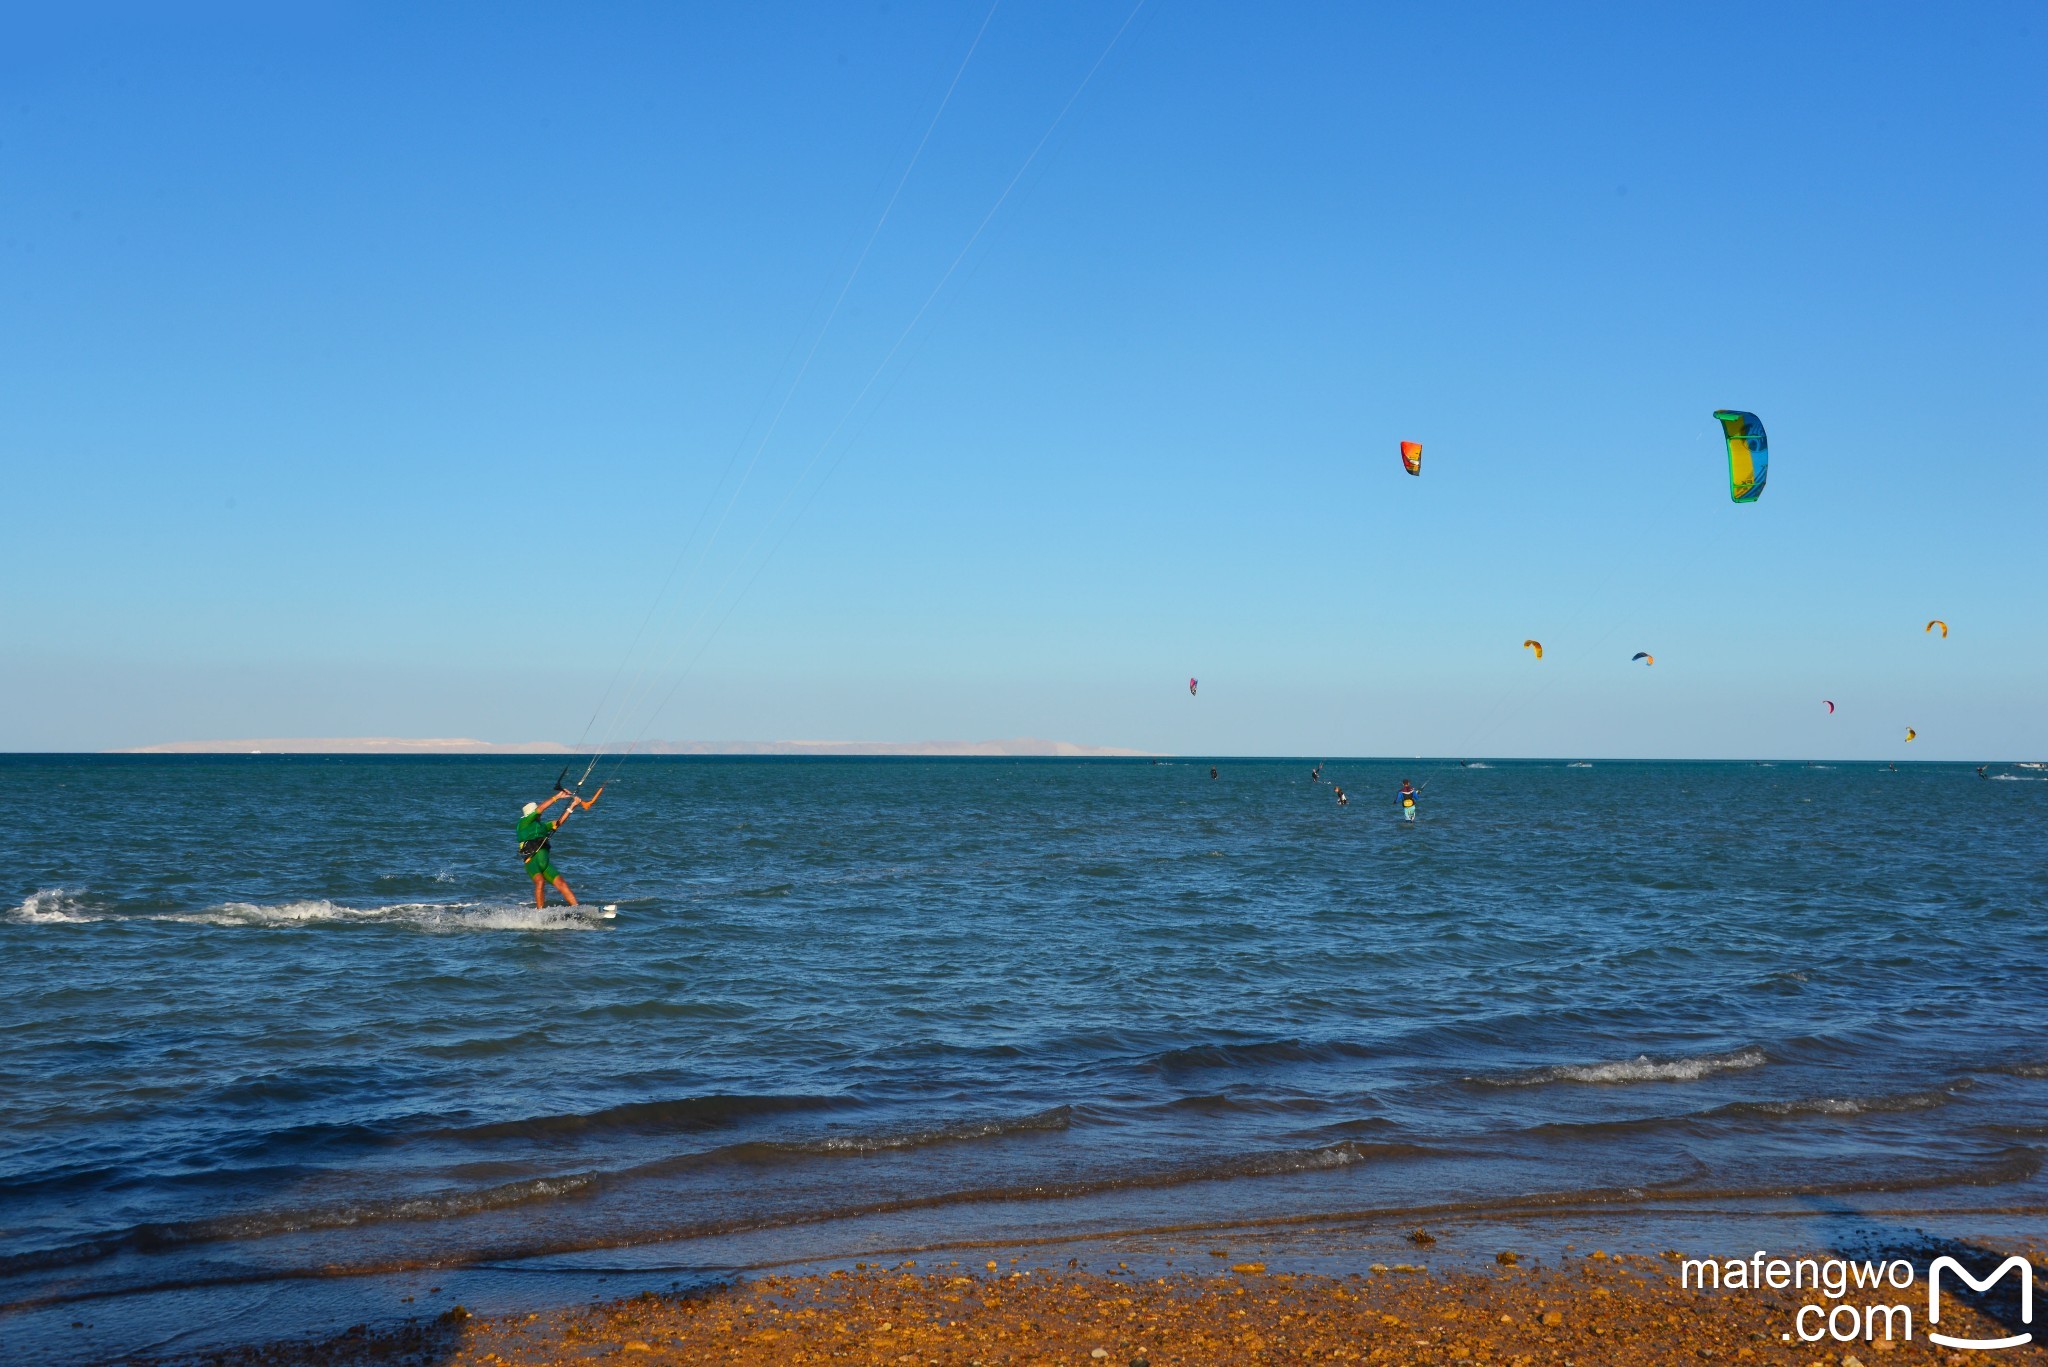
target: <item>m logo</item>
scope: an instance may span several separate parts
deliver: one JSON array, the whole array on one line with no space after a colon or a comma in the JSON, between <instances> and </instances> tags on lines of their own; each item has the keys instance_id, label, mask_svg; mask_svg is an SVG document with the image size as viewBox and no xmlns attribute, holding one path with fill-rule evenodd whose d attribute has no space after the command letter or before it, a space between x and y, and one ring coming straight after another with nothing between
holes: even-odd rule
<instances>
[{"instance_id":1,"label":"m logo","mask_svg":"<svg viewBox=\"0 0 2048 1367\"><path fill-rule=\"evenodd\" d=\"M1938 1332L1931 1327L1939 1321L1941 1276L1944 1268L1953 1272L1977 1292L1986 1292L2009 1271L2015 1271L2020 1281L2021 1321L2030 1325L2032 1320L2033 1294L2033 1271L2026 1258L2014 1255L2001 1264L1988 1276L1980 1280L1953 1258L1945 1255L1934 1260L1928 1272L1929 1300L1928 1319L1930 1340L1945 1347L1960 1349L1996 1349L2023 1345L2031 1341L2031 1331L1999 1339L1976 1339L1952 1337Z\"/></svg>"}]
</instances>

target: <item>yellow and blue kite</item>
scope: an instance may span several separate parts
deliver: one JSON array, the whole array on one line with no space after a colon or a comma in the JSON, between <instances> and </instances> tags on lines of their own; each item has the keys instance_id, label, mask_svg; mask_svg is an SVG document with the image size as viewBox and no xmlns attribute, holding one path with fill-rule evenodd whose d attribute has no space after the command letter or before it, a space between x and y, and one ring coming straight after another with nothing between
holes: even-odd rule
<instances>
[{"instance_id":1,"label":"yellow and blue kite","mask_svg":"<svg viewBox=\"0 0 2048 1367\"><path fill-rule=\"evenodd\" d=\"M1755 502L1760 498L1766 483L1768 464L1767 440L1763 424L1755 414L1737 410L1717 410L1713 416L1722 424L1728 450L1731 499L1738 503Z\"/></svg>"}]
</instances>

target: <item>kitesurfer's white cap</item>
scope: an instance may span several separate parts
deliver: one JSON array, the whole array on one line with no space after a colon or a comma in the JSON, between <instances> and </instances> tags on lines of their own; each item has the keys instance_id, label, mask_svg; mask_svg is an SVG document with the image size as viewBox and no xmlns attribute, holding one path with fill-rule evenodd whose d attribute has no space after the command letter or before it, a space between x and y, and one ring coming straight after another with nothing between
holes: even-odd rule
<instances>
[{"instance_id":1,"label":"kitesurfer's white cap","mask_svg":"<svg viewBox=\"0 0 2048 1367\"><path fill-rule=\"evenodd\" d=\"M522 809L522 814L526 816L532 816L536 814L538 810L538 804L533 802L527 802Z\"/></svg>"}]
</instances>

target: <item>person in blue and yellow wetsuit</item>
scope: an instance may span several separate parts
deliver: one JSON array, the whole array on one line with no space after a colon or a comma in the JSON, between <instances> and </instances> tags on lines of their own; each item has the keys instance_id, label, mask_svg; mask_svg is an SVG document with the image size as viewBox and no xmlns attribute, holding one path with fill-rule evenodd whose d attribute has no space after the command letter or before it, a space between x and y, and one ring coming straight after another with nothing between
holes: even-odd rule
<instances>
[{"instance_id":1,"label":"person in blue and yellow wetsuit","mask_svg":"<svg viewBox=\"0 0 2048 1367\"><path fill-rule=\"evenodd\" d=\"M1416 798L1418 794L1411 781L1404 779L1401 785L1400 793L1402 816L1405 821L1413 822L1416 818Z\"/></svg>"}]
</instances>

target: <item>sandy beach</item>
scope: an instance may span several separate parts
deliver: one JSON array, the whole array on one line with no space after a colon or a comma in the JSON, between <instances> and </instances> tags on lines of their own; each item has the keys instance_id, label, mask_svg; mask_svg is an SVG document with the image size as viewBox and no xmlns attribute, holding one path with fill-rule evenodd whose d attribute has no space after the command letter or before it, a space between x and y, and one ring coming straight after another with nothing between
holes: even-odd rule
<instances>
[{"instance_id":1,"label":"sandy beach","mask_svg":"<svg viewBox=\"0 0 2048 1367\"><path fill-rule=\"evenodd\" d=\"M1106 1270L1033 1264L1030 1258L867 1263L816 1274L763 1276L692 1294L646 1295L559 1312L477 1317L458 1307L392 1331L356 1331L319 1343L256 1347L195 1359L228 1367L340 1367L350 1363L524 1367L612 1360L631 1363L1066 1364L1132 1367L1259 1362L1574 1365L1698 1362L1813 1364L1962 1363L1979 1357L1930 1342L1914 1296L1910 1338L1800 1341L1795 1330L1803 1304L1830 1309L1845 1302L1806 1292L1703 1293L1680 1283L1681 1255L1581 1251L1537 1265L1504 1248L1490 1267L1436 1271L1426 1266L1426 1234L1412 1263L1377 1264L1346 1276L1269 1272L1264 1263L1216 1257L1204 1269L1157 1276L1120 1264ZM1944 1295L1940 1331L1988 1340L2014 1332L2014 1297L1979 1307ZM2003 1364L2048 1361L2038 1343L1999 1351Z\"/></svg>"}]
</instances>

